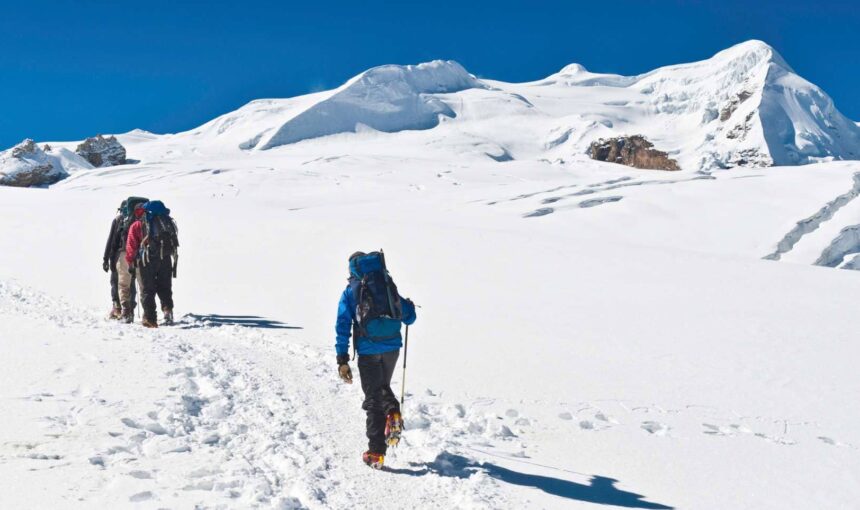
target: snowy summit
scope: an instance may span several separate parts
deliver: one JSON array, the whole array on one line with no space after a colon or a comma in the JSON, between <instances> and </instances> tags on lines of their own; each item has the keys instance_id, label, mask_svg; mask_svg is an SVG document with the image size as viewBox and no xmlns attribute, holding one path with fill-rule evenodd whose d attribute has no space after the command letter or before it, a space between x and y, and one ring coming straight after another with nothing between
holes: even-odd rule
<instances>
[{"instance_id":1,"label":"snowy summit","mask_svg":"<svg viewBox=\"0 0 860 510\"><path fill-rule=\"evenodd\" d=\"M460 152L464 137L494 146L514 159L567 160L587 152L589 145L601 138L641 135L678 161L682 169L707 171L737 166L796 165L822 161L860 159L860 128L837 111L831 99L814 85L799 77L774 49L761 41L751 41L729 48L704 61L665 67L634 77L590 72L575 63L540 81L519 84L477 79L455 62L438 61L414 66L383 66L366 71L335 90L290 99L256 101L186 134L190 144L228 144L242 150L266 150L320 137L369 129L387 133L409 130L429 130L424 143ZM485 129L488 121L505 129L498 131Z\"/></svg>"}]
</instances>

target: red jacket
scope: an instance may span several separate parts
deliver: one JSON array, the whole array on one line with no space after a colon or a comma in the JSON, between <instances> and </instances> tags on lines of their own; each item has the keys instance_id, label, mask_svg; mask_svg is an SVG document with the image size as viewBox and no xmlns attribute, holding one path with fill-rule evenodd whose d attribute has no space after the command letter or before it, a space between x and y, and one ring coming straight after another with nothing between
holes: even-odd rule
<instances>
[{"instance_id":1,"label":"red jacket","mask_svg":"<svg viewBox=\"0 0 860 510\"><path fill-rule=\"evenodd\" d=\"M125 257L128 264L131 267L136 259L143 237L143 225L141 220L137 220L130 226L126 244L126 252Z\"/></svg>"}]
</instances>

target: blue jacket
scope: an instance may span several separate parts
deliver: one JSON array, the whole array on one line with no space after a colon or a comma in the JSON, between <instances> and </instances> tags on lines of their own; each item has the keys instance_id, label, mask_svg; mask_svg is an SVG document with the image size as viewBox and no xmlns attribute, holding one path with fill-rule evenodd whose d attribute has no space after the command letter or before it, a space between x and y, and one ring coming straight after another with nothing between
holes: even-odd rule
<instances>
[{"instance_id":1,"label":"blue jacket","mask_svg":"<svg viewBox=\"0 0 860 510\"><path fill-rule=\"evenodd\" d=\"M338 308L336 324L336 342L335 346L338 356L349 356L349 340L352 333L352 326L355 319L356 301L351 289L348 285L341 296ZM355 343L358 355L367 355L378 354L402 348L402 339L399 334L397 337L381 341L373 341L364 337L356 338ZM410 326L416 319L415 307L412 302L401 297L402 311L402 322Z\"/></svg>"}]
</instances>

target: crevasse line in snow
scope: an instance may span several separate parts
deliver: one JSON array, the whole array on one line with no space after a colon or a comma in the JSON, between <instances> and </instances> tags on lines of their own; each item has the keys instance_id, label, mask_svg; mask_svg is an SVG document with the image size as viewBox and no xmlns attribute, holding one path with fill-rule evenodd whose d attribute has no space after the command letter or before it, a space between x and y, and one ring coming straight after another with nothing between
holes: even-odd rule
<instances>
[{"instance_id":1,"label":"crevasse line in snow","mask_svg":"<svg viewBox=\"0 0 860 510\"><path fill-rule=\"evenodd\" d=\"M833 239L814 264L819 266L832 267L838 267L850 255L860 253L860 224L855 224L842 229L837 237ZM842 266L846 269L851 269L860 270L855 264L859 260L855 259Z\"/></svg>"},{"instance_id":2,"label":"crevasse line in snow","mask_svg":"<svg viewBox=\"0 0 860 510\"><path fill-rule=\"evenodd\" d=\"M791 251L800 239L804 236L818 229L821 224L831 219L837 211L849 203L860 195L860 172L853 175L854 183L852 189L846 193L839 196L826 204L812 216L797 222L796 226L785 235L779 242L776 251L762 258L768 260L780 260L782 255ZM817 262L816 265L824 265Z\"/></svg>"}]
</instances>

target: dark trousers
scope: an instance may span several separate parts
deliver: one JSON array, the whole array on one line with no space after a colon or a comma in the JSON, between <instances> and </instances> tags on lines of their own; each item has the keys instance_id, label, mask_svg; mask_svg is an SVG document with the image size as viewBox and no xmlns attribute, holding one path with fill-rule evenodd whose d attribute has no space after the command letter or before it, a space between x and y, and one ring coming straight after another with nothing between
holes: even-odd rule
<instances>
[{"instance_id":1,"label":"dark trousers","mask_svg":"<svg viewBox=\"0 0 860 510\"><path fill-rule=\"evenodd\" d=\"M390 386L399 355L399 349L379 354L358 356L358 366L362 387L365 397L362 407L367 413L366 425L369 451L376 453L385 454L387 449L384 434L387 414L394 411L399 411L399 403Z\"/></svg>"},{"instance_id":2,"label":"dark trousers","mask_svg":"<svg viewBox=\"0 0 860 510\"><path fill-rule=\"evenodd\" d=\"M141 291L144 319L154 322L157 320L155 300L157 294L162 309L172 310L174 306L172 294L172 264L170 258L159 258L153 257L144 265L139 266L142 290Z\"/></svg>"},{"instance_id":3,"label":"dark trousers","mask_svg":"<svg viewBox=\"0 0 860 510\"><path fill-rule=\"evenodd\" d=\"M121 303L119 296L118 287L118 274L115 264L111 264L110 269L110 275L111 295L112 303L115 308L119 308Z\"/></svg>"}]
</instances>

